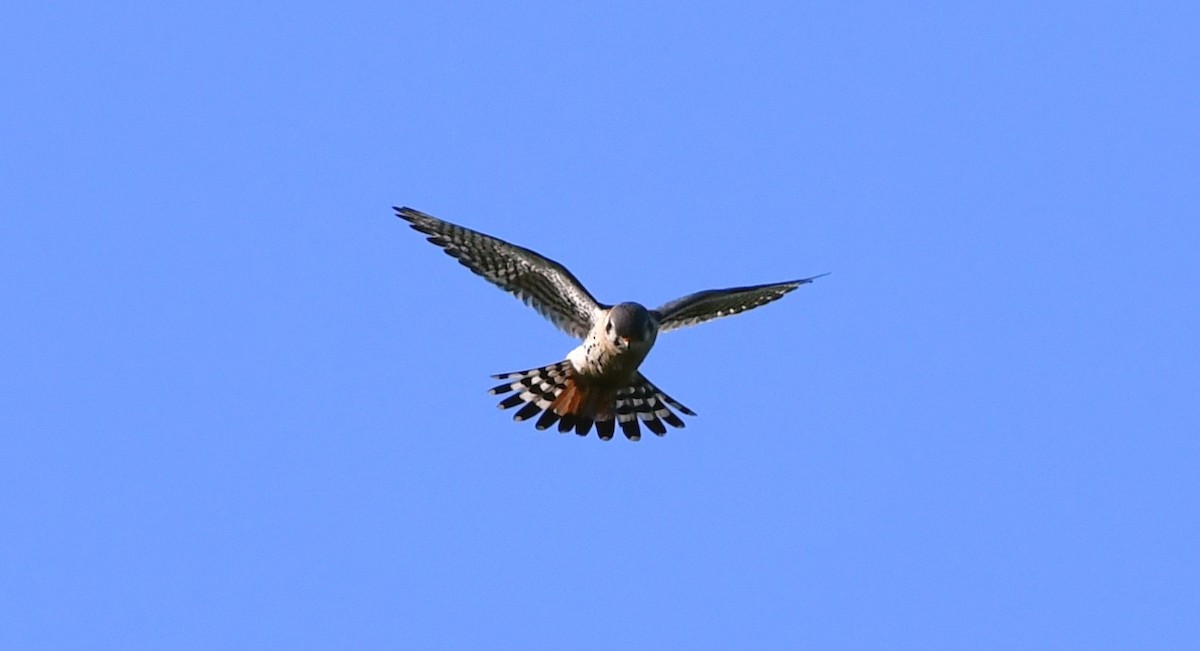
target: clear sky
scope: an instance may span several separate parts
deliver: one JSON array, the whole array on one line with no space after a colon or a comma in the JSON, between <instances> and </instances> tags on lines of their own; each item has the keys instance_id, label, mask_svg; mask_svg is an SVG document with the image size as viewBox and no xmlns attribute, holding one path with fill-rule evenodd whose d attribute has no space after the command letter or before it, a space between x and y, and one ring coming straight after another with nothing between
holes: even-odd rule
<instances>
[{"instance_id":1,"label":"clear sky","mask_svg":"<svg viewBox=\"0 0 1200 651\"><path fill-rule=\"evenodd\" d=\"M0 640L2 649L593 648L1185 648L1200 638L1200 14L1195 3L313 3L61 3L16 3L0 10ZM536 431L496 409L489 374L557 362L575 344L535 313L461 268L394 217L390 206L404 204L532 248L567 265L601 301L658 304L689 292L832 273L767 308L662 336L643 368L648 378L700 414L683 429L635 443Z\"/></svg>"}]
</instances>

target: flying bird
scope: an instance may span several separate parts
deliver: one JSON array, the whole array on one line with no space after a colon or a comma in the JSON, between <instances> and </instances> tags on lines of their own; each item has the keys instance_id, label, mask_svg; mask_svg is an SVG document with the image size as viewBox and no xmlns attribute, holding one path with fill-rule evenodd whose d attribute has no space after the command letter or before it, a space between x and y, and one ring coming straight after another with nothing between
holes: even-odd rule
<instances>
[{"instance_id":1,"label":"flying bird","mask_svg":"<svg viewBox=\"0 0 1200 651\"><path fill-rule=\"evenodd\" d=\"M559 328L583 342L568 353L565 360L538 368L494 375L504 382L488 391L493 395L510 394L499 403L501 409L519 408L513 418L520 422L539 415L535 427L541 431L557 423L558 432L573 431L585 437L594 424L600 439L611 440L618 425L629 440L641 439L639 421L658 436L667 433L664 423L680 429L686 425L672 409L693 417L697 414L662 391L637 370L661 333L746 311L769 303L825 274L786 282L697 292L669 302L652 310L632 301L609 305L599 303L570 271L561 264L527 249L409 208L395 208L397 215L472 271L528 304Z\"/></svg>"}]
</instances>

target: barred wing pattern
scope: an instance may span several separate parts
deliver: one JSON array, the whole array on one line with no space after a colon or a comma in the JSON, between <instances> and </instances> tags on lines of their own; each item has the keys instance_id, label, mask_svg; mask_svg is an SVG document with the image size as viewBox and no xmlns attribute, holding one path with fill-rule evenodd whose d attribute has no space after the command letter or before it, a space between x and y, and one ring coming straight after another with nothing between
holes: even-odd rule
<instances>
[{"instance_id":1,"label":"barred wing pattern","mask_svg":"<svg viewBox=\"0 0 1200 651\"><path fill-rule=\"evenodd\" d=\"M582 340L586 336L602 306L564 266L533 251L476 231L446 222L411 208L395 208L398 217L409 222L412 228L427 235L430 242L443 248L446 253L477 274L525 302L565 332Z\"/></svg>"},{"instance_id":2,"label":"barred wing pattern","mask_svg":"<svg viewBox=\"0 0 1200 651\"><path fill-rule=\"evenodd\" d=\"M701 291L666 303L653 311L659 322L659 333L705 322L717 318L737 314L761 306L779 299L799 287L827 274L823 274L816 276L787 282L726 289Z\"/></svg>"}]
</instances>

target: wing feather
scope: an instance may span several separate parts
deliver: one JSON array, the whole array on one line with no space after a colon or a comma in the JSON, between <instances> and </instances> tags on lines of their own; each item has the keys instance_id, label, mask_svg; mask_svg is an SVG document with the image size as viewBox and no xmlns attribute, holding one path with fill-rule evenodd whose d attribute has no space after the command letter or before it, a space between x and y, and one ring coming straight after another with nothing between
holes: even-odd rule
<instances>
[{"instance_id":1,"label":"wing feather","mask_svg":"<svg viewBox=\"0 0 1200 651\"><path fill-rule=\"evenodd\" d=\"M653 311L659 322L659 331L663 332L697 324L721 317L737 314L761 306L779 299L799 287L827 274L786 282L734 288L702 291L668 302Z\"/></svg>"},{"instance_id":2,"label":"wing feather","mask_svg":"<svg viewBox=\"0 0 1200 651\"><path fill-rule=\"evenodd\" d=\"M562 330L577 338L584 338L602 307L570 271L560 264L533 251L476 231L441 220L411 208L395 208L398 217L409 222L412 228L429 236L428 240L444 249L446 253L474 272L532 307Z\"/></svg>"}]
</instances>

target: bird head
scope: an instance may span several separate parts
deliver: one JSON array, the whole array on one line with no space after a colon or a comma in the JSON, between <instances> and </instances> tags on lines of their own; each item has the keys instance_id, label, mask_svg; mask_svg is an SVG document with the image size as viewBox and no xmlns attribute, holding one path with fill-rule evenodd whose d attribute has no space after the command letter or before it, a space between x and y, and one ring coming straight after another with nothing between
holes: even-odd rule
<instances>
[{"instance_id":1,"label":"bird head","mask_svg":"<svg viewBox=\"0 0 1200 651\"><path fill-rule=\"evenodd\" d=\"M607 314L605 329L606 336L610 343L621 349L627 348L631 344L644 344L652 341L655 334L655 327L651 315L642 305L630 302L618 304L612 307Z\"/></svg>"}]
</instances>

